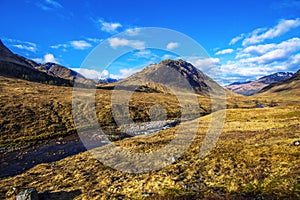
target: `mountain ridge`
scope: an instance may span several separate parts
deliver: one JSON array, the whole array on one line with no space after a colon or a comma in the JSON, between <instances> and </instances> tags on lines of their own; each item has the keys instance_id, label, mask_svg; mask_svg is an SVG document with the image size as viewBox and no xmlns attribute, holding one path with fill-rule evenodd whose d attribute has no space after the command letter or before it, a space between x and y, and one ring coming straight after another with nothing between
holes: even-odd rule
<instances>
[{"instance_id":1,"label":"mountain ridge","mask_svg":"<svg viewBox=\"0 0 300 200\"><path fill-rule=\"evenodd\" d=\"M272 95L276 94L281 95L293 95L300 96L300 70L299 70L290 78L279 82L273 83L265 87L258 92L258 95Z\"/></svg>"},{"instance_id":2,"label":"mountain ridge","mask_svg":"<svg viewBox=\"0 0 300 200\"><path fill-rule=\"evenodd\" d=\"M224 87L236 93L241 94L246 96L250 96L258 92L265 87L273 83L274 83L286 80L292 77L293 75L293 73L289 72L278 72L265 76L261 77L253 81L240 82L236 82L226 86Z\"/></svg>"},{"instance_id":3,"label":"mountain ridge","mask_svg":"<svg viewBox=\"0 0 300 200\"><path fill-rule=\"evenodd\" d=\"M30 81L56 85L73 86L75 81L77 85L93 85L96 83L86 78L82 75L68 68L58 64L52 63L39 64L34 61L14 53L10 50L3 44L0 39L0 75L8 77L24 79ZM48 68L45 66L51 66Z\"/></svg>"}]
</instances>

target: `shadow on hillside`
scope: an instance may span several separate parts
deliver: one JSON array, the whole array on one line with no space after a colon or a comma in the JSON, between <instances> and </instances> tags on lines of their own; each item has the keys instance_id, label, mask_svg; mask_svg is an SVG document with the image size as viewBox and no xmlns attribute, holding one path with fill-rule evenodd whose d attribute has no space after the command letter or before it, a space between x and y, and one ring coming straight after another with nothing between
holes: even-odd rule
<instances>
[{"instance_id":1,"label":"shadow on hillside","mask_svg":"<svg viewBox=\"0 0 300 200\"><path fill-rule=\"evenodd\" d=\"M287 91L291 89L290 87L286 87L286 88L277 89L273 92L278 92Z\"/></svg>"},{"instance_id":2,"label":"shadow on hillside","mask_svg":"<svg viewBox=\"0 0 300 200\"><path fill-rule=\"evenodd\" d=\"M16 150L9 152L0 153L0 178L8 177L13 176L20 174L36 165L41 163L45 163L54 162L70 156L74 155L87 150L76 133L71 135L66 137L61 140L57 138L37 145L32 145L29 147L24 149Z\"/></svg>"},{"instance_id":3,"label":"shadow on hillside","mask_svg":"<svg viewBox=\"0 0 300 200\"><path fill-rule=\"evenodd\" d=\"M114 90L115 86L97 86L97 89L110 90Z\"/></svg>"},{"instance_id":4,"label":"shadow on hillside","mask_svg":"<svg viewBox=\"0 0 300 200\"><path fill-rule=\"evenodd\" d=\"M46 191L42 193L39 194L39 199L42 200L51 200L55 199L66 200L73 200L73 199L83 193L79 190L73 190L75 191L65 192L67 191L54 192Z\"/></svg>"}]
</instances>

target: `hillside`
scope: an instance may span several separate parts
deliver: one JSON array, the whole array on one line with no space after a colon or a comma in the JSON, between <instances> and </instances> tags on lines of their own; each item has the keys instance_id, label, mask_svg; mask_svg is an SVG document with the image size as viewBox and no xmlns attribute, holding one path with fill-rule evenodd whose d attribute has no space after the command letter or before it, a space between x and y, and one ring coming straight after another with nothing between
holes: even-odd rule
<instances>
[{"instance_id":1,"label":"hillside","mask_svg":"<svg viewBox=\"0 0 300 200\"><path fill-rule=\"evenodd\" d=\"M270 85L265 87L260 91L259 91L258 95L267 95L286 96L300 96L300 70L298 70L292 77L286 80L279 82L271 84Z\"/></svg>"},{"instance_id":2,"label":"hillside","mask_svg":"<svg viewBox=\"0 0 300 200\"><path fill-rule=\"evenodd\" d=\"M60 65L52 63L48 63L41 65L32 60L25 58L10 51L0 40L0 75L8 77L18 78L30 81L48 84L57 85L72 86L76 78L76 83L84 85L95 85L95 82L85 78L85 77L74 71Z\"/></svg>"},{"instance_id":3,"label":"hillside","mask_svg":"<svg viewBox=\"0 0 300 200\"><path fill-rule=\"evenodd\" d=\"M293 73L287 72L280 72L265 76L253 81L249 81L240 83L239 82L233 83L225 87L228 89L236 93L248 96L252 95L256 93L265 87L273 83L279 82L290 78L292 77Z\"/></svg>"},{"instance_id":4,"label":"hillside","mask_svg":"<svg viewBox=\"0 0 300 200\"><path fill-rule=\"evenodd\" d=\"M73 87L68 87L51 85L38 83L19 79L0 76L0 130L1 134L0 141L0 147L15 146L23 145L29 142L46 141L52 138L56 138L76 133L73 121L72 112L72 97ZM154 105L159 104L163 106L166 110L168 119L180 118L181 112L177 98L173 95L161 93L135 92L131 98L129 107L132 119L135 121L150 121L149 109ZM111 99L112 89L97 89L96 94L96 110L99 121L102 126L109 126L114 125L114 120L111 111ZM208 98L200 97L198 99L201 104L202 109L193 111L189 114L197 113L206 114L210 109L210 101ZM79 104L85 105L84 97ZM85 90L89 93L89 88ZM88 110L85 111L88 116Z\"/></svg>"}]
</instances>

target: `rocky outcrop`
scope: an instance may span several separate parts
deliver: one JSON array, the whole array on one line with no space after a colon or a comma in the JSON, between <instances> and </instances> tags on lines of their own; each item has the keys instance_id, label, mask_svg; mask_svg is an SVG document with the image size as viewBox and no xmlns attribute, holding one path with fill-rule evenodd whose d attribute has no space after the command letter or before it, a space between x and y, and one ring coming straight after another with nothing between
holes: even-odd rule
<instances>
[{"instance_id":1,"label":"rocky outcrop","mask_svg":"<svg viewBox=\"0 0 300 200\"><path fill-rule=\"evenodd\" d=\"M32 188L28 189L25 189L27 190L21 192L17 195L16 200L39 200L38 191L37 193L36 189Z\"/></svg>"}]
</instances>

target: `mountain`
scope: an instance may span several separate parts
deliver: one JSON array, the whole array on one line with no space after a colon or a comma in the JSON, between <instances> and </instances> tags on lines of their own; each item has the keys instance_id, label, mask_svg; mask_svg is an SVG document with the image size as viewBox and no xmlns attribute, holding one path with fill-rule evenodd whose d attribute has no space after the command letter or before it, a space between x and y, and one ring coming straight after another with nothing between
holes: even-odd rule
<instances>
[{"instance_id":1,"label":"mountain","mask_svg":"<svg viewBox=\"0 0 300 200\"><path fill-rule=\"evenodd\" d=\"M76 83L78 83L90 85L95 85L97 81L93 81L84 77L84 76L79 73L68 68L55 63L46 63L36 67L36 68L52 76L56 76L72 82L76 80Z\"/></svg>"},{"instance_id":2,"label":"mountain","mask_svg":"<svg viewBox=\"0 0 300 200\"><path fill-rule=\"evenodd\" d=\"M273 74L262 77L254 81L250 81L239 83L241 82L236 82L226 86L226 88L236 93L248 96L252 95L258 92L265 87L273 83L275 83L286 80L292 77L293 75L293 73L287 72L279 72Z\"/></svg>"},{"instance_id":3,"label":"mountain","mask_svg":"<svg viewBox=\"0 0 300 200\"><path fill-rule=\"evenodd\" d=\"M3 62L13 63L14 64L29 68L30 69L35 69L33 68L39 64L35 63L37 62L31 61L23 57L16 54L14 54L3 44L1 40L0 41L0 61Z\"/></svg>"},{"instance_id":4,"label":"mountain","mask_svg":"<svg viewBox=\"0 0 300 200\"><path fill-rule=\"evenodd\" d=\"M222 87L217 83L198 69L191 64L183 60L165 60L157 64L150 65L143 70L123 80L119 81L119 84L123 86L132 86L130 87L142 86L146 90L158 92L167 92L168 94L170 87L177 90L186 91L190 89L189 87L193 88L196 93L206 96L210 96L210 93L215 94L219 92L227 92L227 90Z\"/></svg>"},{"instance_id":5,"label":"mountain","mask_svg":"<svg viewBox=\"0 0 300 200\"><path fill-rule=\"evenodd\" d=\"M101 84L105 84L118 82L120 79L116 79L108 77L109 78L101 78L97 81Z\"/></svg>"},{"instance_id":6,"label":"mountain","mask_svg":"<svg viewBox=\"0 0 300 200\"><path fill-rule=\"evenodd\" d=\"M263 88L258 94L261 95L267 95L271 94L282 95L290 95L295 96L293 95L300 96L300 70L299 70L290 78L279 82L273 83Z\"/></svg>"},{"instance_id":7,"label":"mountain","mask_svg":"<svg viewBox=\"0 0 300 200\"><path fill-rule=\"evenodd\" d=\"M39 64L34 61L13 53L3 44L0 39L0 75L4 76L9 77L24 79L30 81L58 85L72 86L76 78L76 83L84 85L88 85L95 84L95 82L91 81L80 74L72 70L57 64L51 63Z\"/></svg>"}]
</instances>

